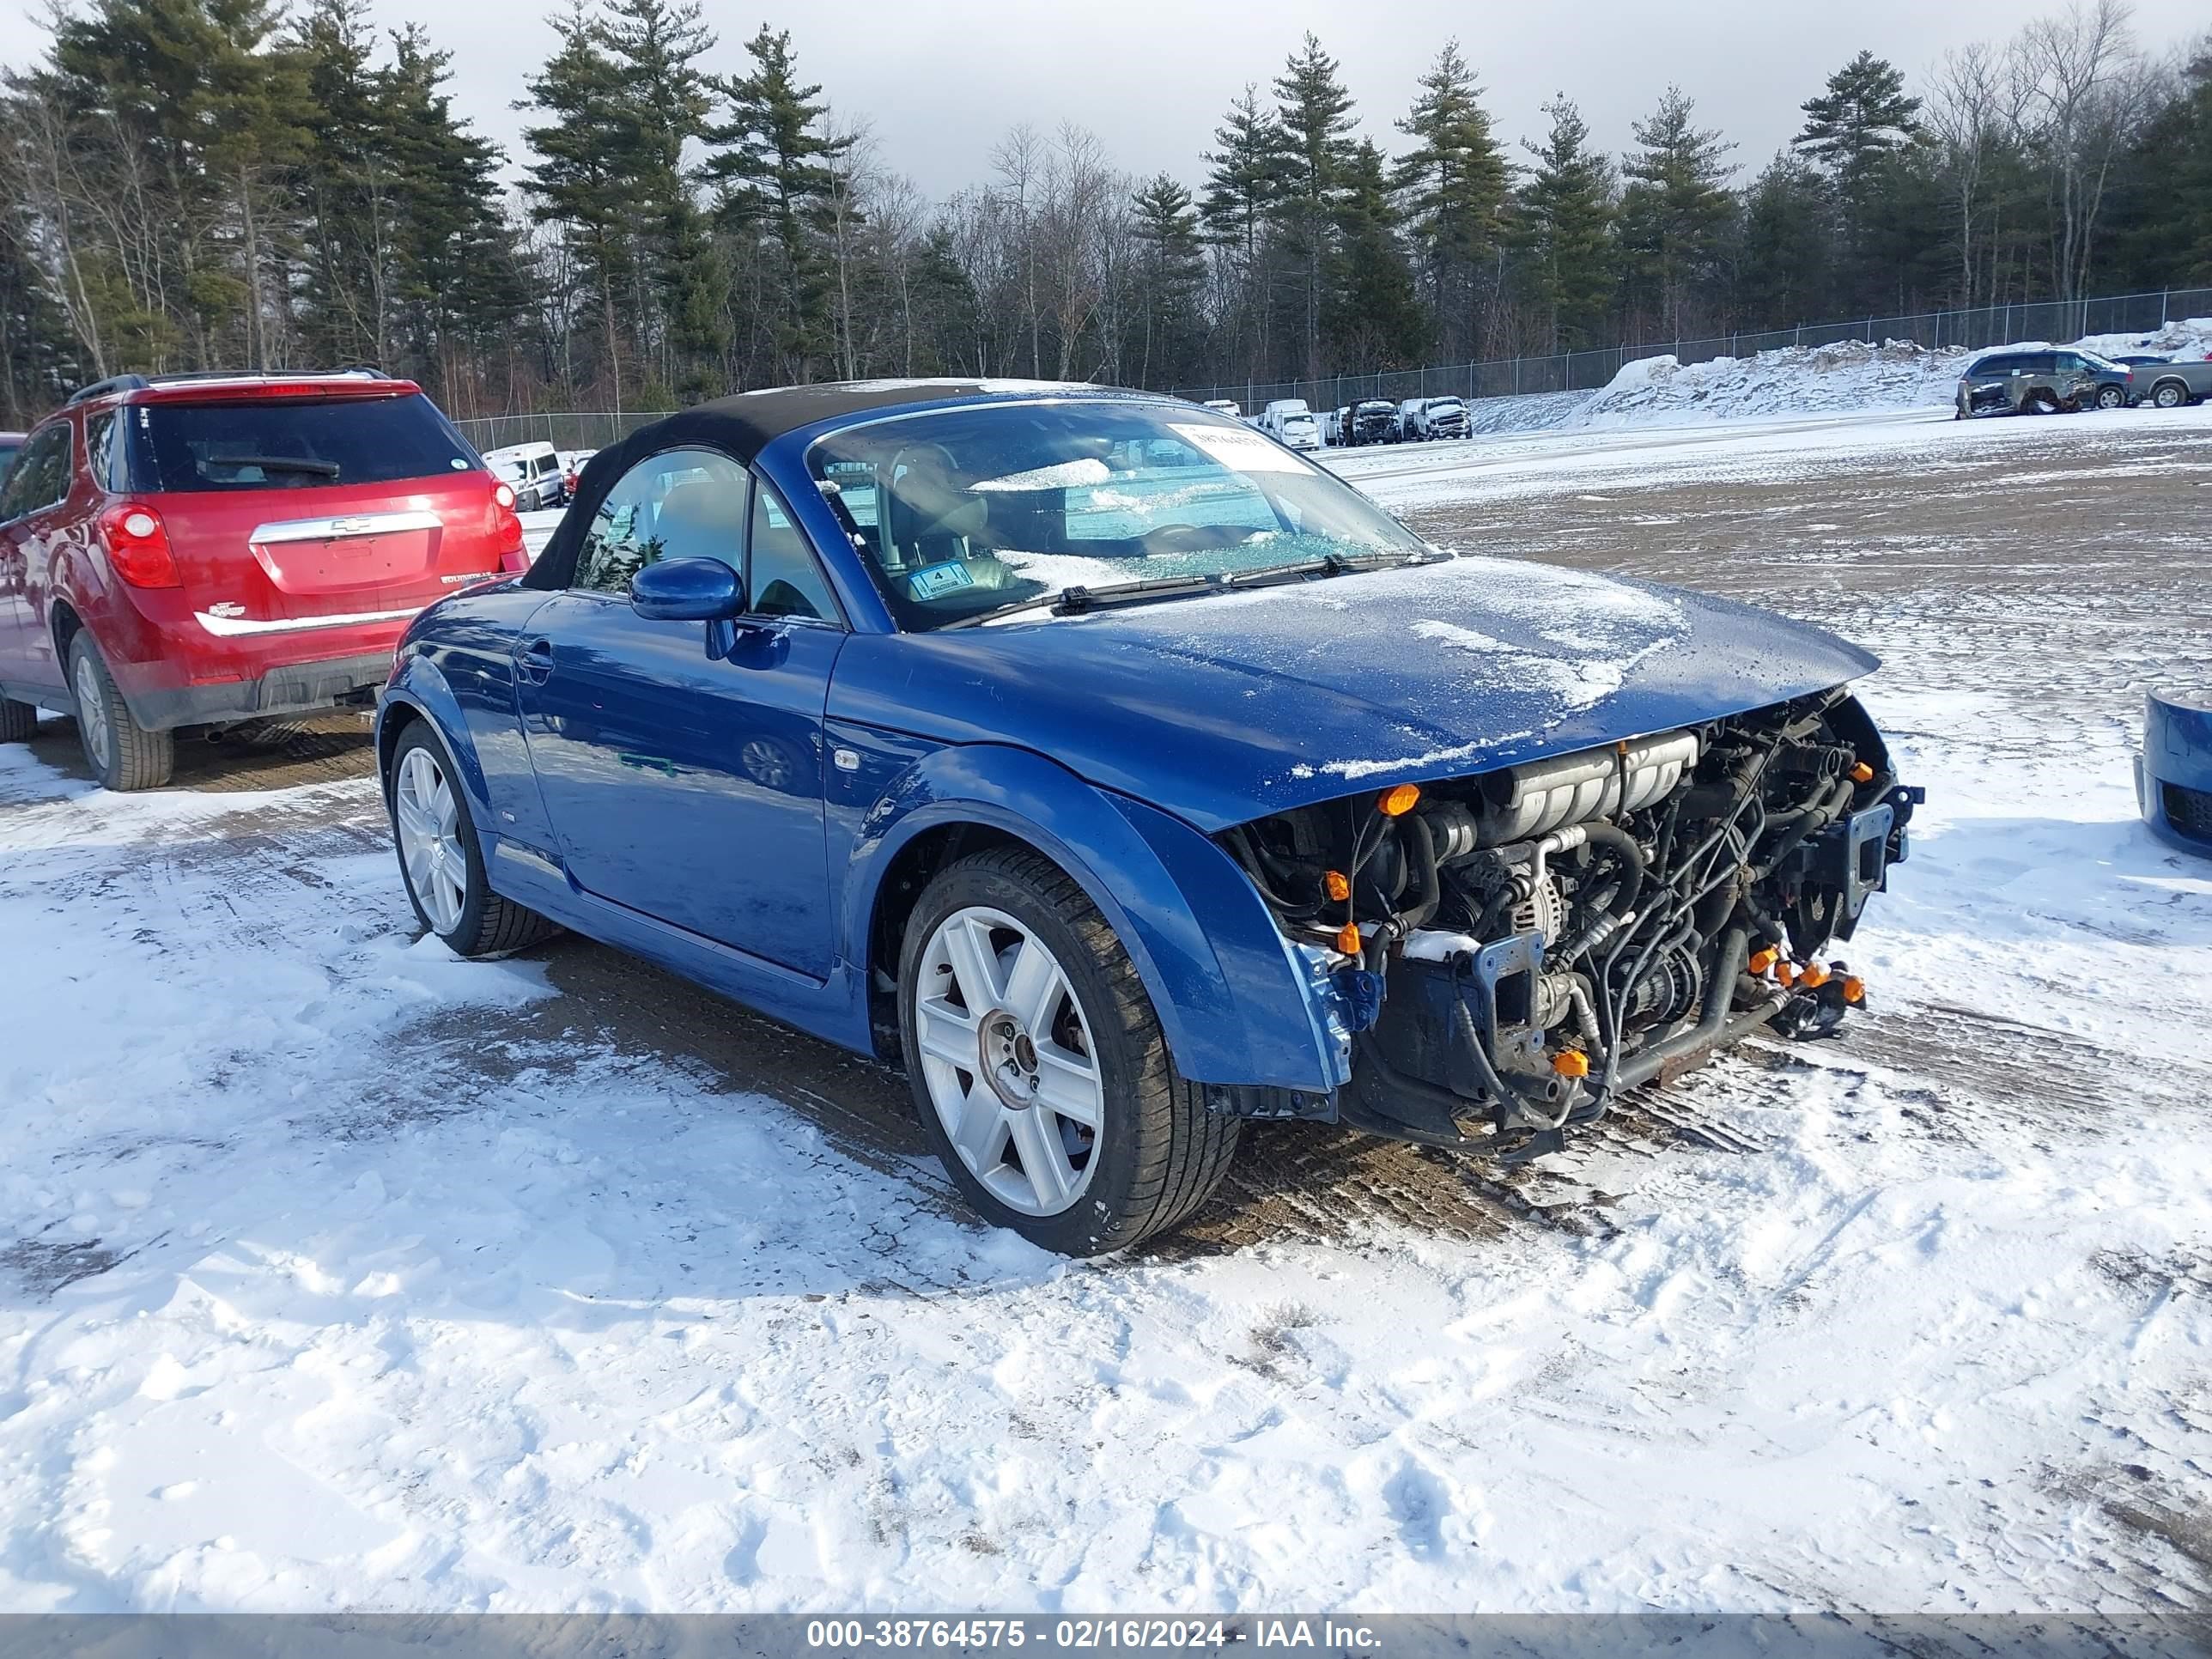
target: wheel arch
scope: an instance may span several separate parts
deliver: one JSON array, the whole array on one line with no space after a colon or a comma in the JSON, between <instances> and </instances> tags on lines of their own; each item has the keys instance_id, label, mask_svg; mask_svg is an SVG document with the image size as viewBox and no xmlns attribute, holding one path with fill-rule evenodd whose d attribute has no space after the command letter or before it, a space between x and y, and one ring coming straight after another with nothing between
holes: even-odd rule
<instances>
[{"instance_id":1,"label":"wheel arch","mask_svg":"<svg viewBox=\"0 0 2212 1659\"><path fill-rule=\"evenodd\" d=\"M2179 391L2185 402L2191 400L2192 394L2185 377L2175 374L2162 374L2152 381L2148 396L2154 398L2160 388L2171 386Z\"/></svg>"},{"instance_id":2,"label":"wheel arch","mask_svg":"<svg viewBox=\"0 0 2212 1659\"><path fill-rule=\"evenodd\" d=\"M1180 1073L1191 1082L1267 1085L1324 1093L1345 1081L1334 1041L1315 1004L1318 992L1241 869L1206 836L1157 809L1097 787L1051 761L1026 750L982 744L939 750L919 763L869 812L854 847L843 931L875 1014L896 1013L890 998L905 924L931 878L953 860L988 846L1020 845L1046 859L1073 879L1105 917L1144 981Z\"/></svg>"},{"instance_id":3,"label":"wheel arch","mask_svg":"<svg viewBox=\"0 0 2212 1659\"><path fill-rule=\"evenodd\" d=\"M404 661L400 677L380 696L374 730L380 785L389 797L389 764L405 729L416 721L427 722L450 758L468 796L471 811L478 824L488 823L491 805L488 782L458 700L434 665L416 656Z\"/></svg>"}]
</instances>

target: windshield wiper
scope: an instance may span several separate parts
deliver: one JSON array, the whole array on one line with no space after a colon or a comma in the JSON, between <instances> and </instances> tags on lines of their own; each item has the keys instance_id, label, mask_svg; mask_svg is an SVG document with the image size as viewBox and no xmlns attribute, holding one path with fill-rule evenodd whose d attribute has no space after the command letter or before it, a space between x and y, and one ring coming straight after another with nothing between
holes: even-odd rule
<instances>
[{"instance_id":1,"label":"windshield wiper","mask_svg":"<svg viewBox=\"0 0 2212 1659\"><path fill-rule=\"evenodd\" d=\"M1316 559L1232 573L1223 579L1227 586L1238 588L1275 585L1379 569L1413 566L1450 560L1456 556L1440 549L1407 554L1390 553L1346 556L1331 552Z\"/></svg>"},{"instance_id":2,"label":"windshield wiper","mask_svg":"<svg viewBox=\"0 0 2212 1659\"><path fill-rule=\"evenodd\" d=\"M310 474L336 479L342 470L337 462L293 457L248 454L244 455L210 455L205 458L204 465L228 468L255 467L265 471L276 471Z\"/></svg>"},{"instance_id":3,"label":"windshield wiper","mask_svg":"<svg viewBox=\"0 0 2212 1659\"><path fill-rule=\"evenodd\" d=\"M1202 574L1133 581L1095 588L1075 585L945 623L939 631L969 627L1048 607L1056 615L1079 615L1097 610L1220 590L1226 585L1220 574Z\"/></svg>"}]
</instances>

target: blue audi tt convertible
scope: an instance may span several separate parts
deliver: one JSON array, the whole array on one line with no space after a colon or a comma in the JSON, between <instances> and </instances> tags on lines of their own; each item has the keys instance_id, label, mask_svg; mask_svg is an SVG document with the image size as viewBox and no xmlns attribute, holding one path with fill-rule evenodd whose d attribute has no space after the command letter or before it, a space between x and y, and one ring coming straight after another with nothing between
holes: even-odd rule
<instances>
[{"instance_id":1,"label":"blue audi tt convertible","mask_svg":"<svg viewBox=\"0 0 2212 1659\"><path fill-rule=\"evenodd\" d=\"M1875 659L1820 630L1715 598L1432 548L1322 468L1235 420L1164 397L1024 383L892 382L805 387L734 396L664 419L596 455L547 550L525 576L448 597L410 627L380 708L378 754L407 890L423 924L465 956L512 952L562 926L637 953L827 1040L903 1065L929 1139L978 1212L1055 1251L1097 1254L1179 1224L1223 1179L1245 1119L1305 1120L1510 1158L1542 1153L1632 1091L1753 1030L1827 1036L1864 994L1827 951L1903 854L1914 799L1849 686Z\"/></svg>"}]
</instances>

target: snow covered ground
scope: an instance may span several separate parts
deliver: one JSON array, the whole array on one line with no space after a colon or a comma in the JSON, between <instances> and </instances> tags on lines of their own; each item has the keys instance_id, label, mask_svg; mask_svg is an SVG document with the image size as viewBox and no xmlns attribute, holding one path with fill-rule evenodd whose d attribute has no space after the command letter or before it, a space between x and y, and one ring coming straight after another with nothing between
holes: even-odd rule
<instances>
[{"instance_id":1,"label":"snow covered ground","mask_svg":"<svg viewBox=\"0 0 2212 1659\"><path fill-rule=\"evenodd\" d=\"M746 1036L760 1069L733 1077L707 1004L586 944L478 966L416 939L357 744L283 788L199 764L186 787L123 799L85 783L64 722L0 754L0 1610L1121 1608L2105 1610L2203 1606L2212 1587L2212 867L2162 850L2136 826L2126 769L2142 684L2212 678L2212 601L2202 568L2212 410L1966 424L1888 417L1642 433L1586 431L1354 456L1339 465L1443 540L1759 596L1860 637L1888 659L1868 695L1930 798L1906 864L1848 955L1874 985L1872 1013L1841 1043L1739 1053L1638 1107L1540 1171L1510 1176L1398 1148L1337 1149L1312 1130L1255 1134L1245 1174L1191 1243L1079 1266L977 1229L934 1168L862 1109L887 1083L787 1032Z\"/></svg>"}]
</instances>

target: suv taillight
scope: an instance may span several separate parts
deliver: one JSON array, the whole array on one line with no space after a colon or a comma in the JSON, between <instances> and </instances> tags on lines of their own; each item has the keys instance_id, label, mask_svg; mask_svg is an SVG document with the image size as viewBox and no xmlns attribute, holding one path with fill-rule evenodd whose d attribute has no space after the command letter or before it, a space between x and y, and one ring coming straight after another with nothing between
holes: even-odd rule
<instances>
[{"instance_id":1,"label":"suv taillight","mask_svg":"<svg viewBox=\"0 0 2212 1659\"><path fill-rule=\"evenodd\" d=\"M108 507L98 520L100 538L112 568L125 582L138 587L176 587L181 581L166 528L158 513L148 505L127 501Z\"/></svg>"},{"instance_id":2,"label":"suv taillight","mask_svg":"<svg viewBox=\"0 0 2212 1659\"><path fill-rule=\"evenodd\" d=\"M501 569L527 568L524 530L515 509L516 495L513 489L503 482L496 484L494 490L495 533L501 560ZM521 559L519 565L507 562L510 557Z\"/></svg>"}]
</instances>

